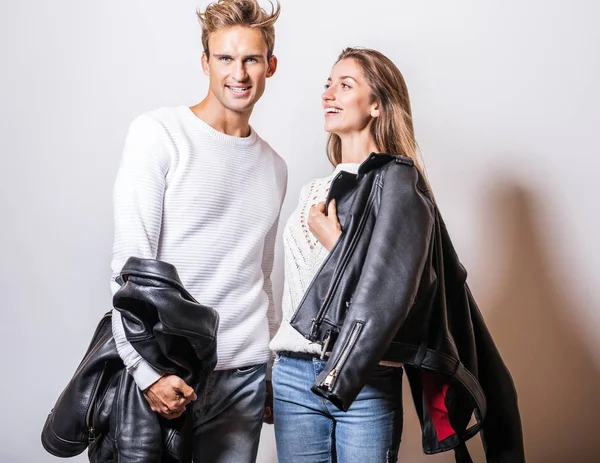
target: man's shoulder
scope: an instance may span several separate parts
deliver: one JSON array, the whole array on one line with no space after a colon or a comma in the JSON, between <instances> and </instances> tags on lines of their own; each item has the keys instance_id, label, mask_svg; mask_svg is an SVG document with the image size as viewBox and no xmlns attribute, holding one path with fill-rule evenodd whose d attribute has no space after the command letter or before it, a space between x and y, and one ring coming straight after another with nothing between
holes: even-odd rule
<instances>
[{"instance_id":1,"label":"man's shoulder","mask_svg":"<svg viewBox=\"0 0 600 463\"><path fill-rule=\"evenodd\" d=\"M171 106L167 107L162 107L145 112L139 115L134 119L133 123L150 124L157 126L161 126L168 131L175 128L180 128L184 124L182 114L182 107L176 106Z\"/></svg>"},{"instance_id":2,"label":"man's shoulder","mask_svg":"<svg viewBox=\"0 0 600 463\"><path fill-rule=\"evenodd\" d=\"M255 132L256 136L257 143L259 144L261 152L266 156L272 159L279 169L281 169L287 172L287 163L269 143L262 138L259 134Z\"/></svg>"}]
</instances>

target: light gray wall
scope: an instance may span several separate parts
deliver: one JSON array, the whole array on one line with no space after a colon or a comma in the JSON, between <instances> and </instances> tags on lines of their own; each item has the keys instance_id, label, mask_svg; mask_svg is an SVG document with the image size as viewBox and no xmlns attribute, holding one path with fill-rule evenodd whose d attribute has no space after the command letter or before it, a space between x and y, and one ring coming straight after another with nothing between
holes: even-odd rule
<instances>
[{"instance_id":1,"label":"light gray wall","mask_svg":"<svg viewBox=\"0 0 600 463\"><path fill-rule=\"evenodd\" d=\"M512 371L519 392L530 463L591 462L600 445L594 426L600 419L600 322L598 173L600 165L598 148L600 60L599 3L593 0L388 1L330 0L284 0L275 49L281 63L253 117L253 125L288 162L290 178L281 224L295 206L301 184L330 171L324 153L320 91L338 51L349 44L375 47L390 56L404 73L411 93L417 136L439 204L459 252L470 273L470 282L503 356ZM56 462L39 444L39 433L46 415L76 367L99 317L110 308L109 275L112 236L111 189L128 123L136 114L163 105L194 104L205 95L207 82L200 69L200 35L194 11L208 2L144 0L92 2L66 0L3 2L0 27L1 226L2 257L0 266L2 379L0 383L0 462ZM451 455L421 457L419 430L410 398L406 396L402 462L453 462ZM267 427L261 449L260 462L275 462L272 427ZM279 246L275 274L277 294L281 292L282 253ZM484 461L477 441L472 442L476 461Z\"/></svg>"}]
</instances>

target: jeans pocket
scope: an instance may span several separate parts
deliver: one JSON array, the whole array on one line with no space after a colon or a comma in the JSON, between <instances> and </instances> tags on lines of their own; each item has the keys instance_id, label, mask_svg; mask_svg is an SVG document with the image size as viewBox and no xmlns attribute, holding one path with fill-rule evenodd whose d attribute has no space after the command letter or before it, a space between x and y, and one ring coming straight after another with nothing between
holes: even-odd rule
<instances>
[{"instance_id":1,"label":"jeans pocket","mask_svg":"<svg viewBox=\"0 0 600 463\"><path fill-rule=\"evenodd\" d=\"M258 363L260 364L256 364L242 367L236 369L235 372L240 375L246 375L251 374L257 371L263 366L266 365L263 363Z\"/></svg>"}]
</instances>

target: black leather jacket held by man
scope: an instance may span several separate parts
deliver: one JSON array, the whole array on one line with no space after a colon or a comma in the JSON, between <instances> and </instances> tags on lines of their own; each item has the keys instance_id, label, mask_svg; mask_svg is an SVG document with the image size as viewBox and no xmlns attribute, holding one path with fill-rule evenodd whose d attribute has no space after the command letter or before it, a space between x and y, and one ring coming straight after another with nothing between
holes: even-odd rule
<instances>
[{"instance_id":1,"label":"black leather jacket held by man","mask_svg":"<svg viewBox=\"0 0 600 463\"><path fill-rule=\"evenodd\" d=\"M410 158L373 153L361 166L357 174L342 171L333 180L327 200L336 199L339 220L344 231L312 282L291 321L293 327L312 341L320 343L329 356L326 366L311 389L343 410L348 410L375 366L382 360L404 363L422 430L424 451L429 454L455 449L457 462L471 461L464 442L480 431L488 463L520 463L525 461L521 426L516 390L509 371L503 362L466 283L466 272L456 254L443 221L422 176ZM473 414L476 424L468 426Z\"/></svg>"},{"instance_id":2,"label":"black leather jacket held by man","mask_svg":"<svg viewBox=\"0 0 600 463\"><path fill-rule=\"evenodd\" d=\"M191 461L192 415L188 410L175 420L167 420L152 411L143 394L126 370L117 352L111 329L110 311L103 318L98 326L85 356L48 417L42 432L42 443L47 451L59 457L72 457L82 452L88 447L89 460L94 463L182 463ZM127 339L143 358L159 371L178 375L198 393L203 388L206 378L216 365L216 342L218 315L216 311L195 301L182 285L176 270L172 265L160 261L131 257L125 264L118 279L122 287L114 294L113 305L121 314Z\"/></svg>"}]
</instances>

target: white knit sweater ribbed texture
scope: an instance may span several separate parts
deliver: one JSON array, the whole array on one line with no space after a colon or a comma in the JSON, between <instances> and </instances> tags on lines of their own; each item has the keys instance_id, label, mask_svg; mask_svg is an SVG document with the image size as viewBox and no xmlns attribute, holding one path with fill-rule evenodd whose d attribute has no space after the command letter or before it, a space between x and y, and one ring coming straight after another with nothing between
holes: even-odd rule
<instances>
[{"instance_id":1,"label":"white knit sweater ribbed texture","mask_svg":"<svg viewBox=\"0 0 600 463\"><path fill-rule=\"evenodd\" d=\"M350 163L338 164L330 176L314 180L303 187L300 194L299 204L289 218L284 229L283 238L285 261L285 275L282 306L282 313L283 319L280 327L269 346L274 351L286 351L311 353L316 354L320 353L320 345L309 341L291 326L289 322L314 277L328 255L328 251L320 244L308 228L307 220L310 207L325 200L332 180L342 170L357 174L360 164Z\"/></svg>"},{"instance_id":2,"label":"white knit sweater ribbed texture","mask_svg":"<svg viewBox=\"0 0 600 463\"><path fill-rule=\"evenodd\" d=\"M201 120L186 106L160 109L140 116L131 123L114 189L114 240L111 289L114 295L119 286L113 281L129 256L153 258L173 264L187 290L201 303L212 307L218 311L220 318L217 342L218 370L237 368L269 360L268 342L278 325L270 281L279 213L287 186L287 168L281 157L252 130L251 135L245 138L229 136L217 131ZM144 389L158 378L159 374L148 365L125 339L120 314L113 309L113 330L119 353L140 387Z\"/></svg>"}]
</instances>

